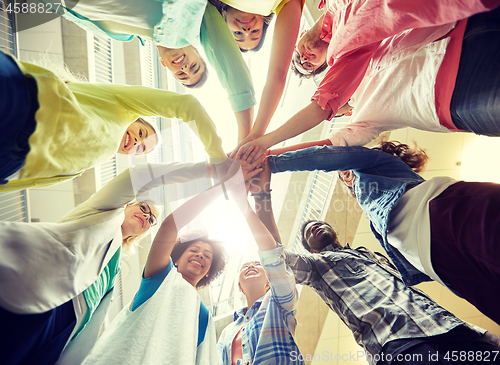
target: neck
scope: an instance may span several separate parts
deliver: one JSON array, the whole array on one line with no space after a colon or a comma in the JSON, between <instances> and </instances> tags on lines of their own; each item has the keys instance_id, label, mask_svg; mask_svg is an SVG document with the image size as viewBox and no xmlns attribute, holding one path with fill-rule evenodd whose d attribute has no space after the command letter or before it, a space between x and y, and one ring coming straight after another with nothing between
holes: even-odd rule
<instances>
[{"instance_id":1,"label":"neck","mask_svg":"<svg viewBox=\"0 0 500 365\"><path fill-rule=\"evenodd\" d=\"M319 39L322 33L322 25L324 18L325 15L323 14L315 23L311 29L309 31L312 37L316 39L316 38Z\"/></svg>"},{"instance_id":2,"label":"neck","mask_svg":"<svg viewBox=\"0 0 500 365\"><path fill-rule=\"evenodd\" d=\"M247 302L247 310L251 308L256 301L266 294L266 292L265 288L262 290L252 290L248 292L250 293L245 293L245 295Z\"/></svg>"}]
</instances>

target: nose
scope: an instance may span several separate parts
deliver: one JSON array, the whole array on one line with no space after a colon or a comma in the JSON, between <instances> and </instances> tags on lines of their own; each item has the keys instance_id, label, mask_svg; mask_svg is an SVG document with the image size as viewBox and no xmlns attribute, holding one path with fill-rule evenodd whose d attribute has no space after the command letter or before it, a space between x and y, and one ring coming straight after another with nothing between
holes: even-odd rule
<instances>
[{"instance_id":1,"label":"nose","mask_svg":"<svg viewBox=\"0 0 500 365\"><path fill-rule=\"evenodd\" d=\"M306 62L308 59L306 55L305 54L301 54L301 60L302 62Z\"/></svg>"}]
</instances>

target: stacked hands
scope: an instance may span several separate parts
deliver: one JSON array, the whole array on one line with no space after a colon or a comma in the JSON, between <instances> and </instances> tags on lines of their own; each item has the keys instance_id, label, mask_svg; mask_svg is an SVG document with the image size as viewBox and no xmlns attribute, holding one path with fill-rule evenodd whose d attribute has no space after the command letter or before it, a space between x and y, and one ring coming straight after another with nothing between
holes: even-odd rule
<instances>
[{"instance_id":1,"label":"stacked hands","mask_svg":"<svg viewBox=\"0 0 500 365\"><path fill-rule=\"evenodd\" d=\"M235 153L231 152L230 156L234 156L227 159L223 163L211 165L214 177L221 176L220 183L223 188L229 190L231 196L237 204L240 210L245 213L248 207L248 202L247 197L249 192L253 195L269 193L270 189L271 172L269 166L264 150L256 146L252 146L245 150L241 149Z\"/></svg>"}]
</instances>

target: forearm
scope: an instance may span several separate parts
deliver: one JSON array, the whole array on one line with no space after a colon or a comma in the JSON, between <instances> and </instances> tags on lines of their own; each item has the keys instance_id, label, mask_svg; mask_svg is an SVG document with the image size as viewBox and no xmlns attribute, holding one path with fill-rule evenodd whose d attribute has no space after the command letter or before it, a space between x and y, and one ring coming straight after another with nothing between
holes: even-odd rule
<instances>
[{"instance_id":1,"label":"forearm","mask_svg":"<svg viewBox=\"0 0 500 365\"><path fill-rule=\"evenodd\" d=\"M260 136L264 135L271 119L275 112L284 90L286 84L286 80L299 30L302 10L302 5L300 0L292 0L283 6L277 17L273 37L272 50L270 58L270 64L266 83L263 91L258 114L251 133L256 136Z\"/></svg>"},{"instance_id":2,"label":"forearm","mask_svg":"<svg viewBox=\"0 0 500 365\"><path fill-rule=\"evenodd\" d=\"M318 125L330 115L331 111L322 109L314 100L309 105L302 109L276 130L267 134L262 137L263 146L265 150L278 143L296 136Z\"/></svg>"},{"instance_id":3,"label":"forearm","mask_svg":"<svg viewBox=\"0 0 500 365\"><path fill-rule=\"evenodd\" d=\"M248 136L251 130L252 126L254 110L254 106L250 108L239 112L234 112L238 126L238 142L239 142Z\"/></svg>"},{"instance_id":4,"label":"forearm","mask_svg":"<svg viewBox=\"0 0 500 365\"><path fill-rule=\"evenodd\" d=\"M276 248L277 244L275 240L264 224L261 221L251 207L248 207L244 215L247 222L257 244L259 250L264 251L268 251Z\"/></svg>"},{"instance_id":5,"label":"forearm","mask_svg":"<svg viewBox=\"0 0 500 365\"><path fill-rule=\"evenodd\" d=\"M258 217L276 242L282 243L278 228L274 216L272 206L272 202L269 195L269 198L263 199L255 198L255 205L256 213Z\"/></svg>"},{"instance_id":6,"label":"forearm","mask_svg":"<svg viewBox=\"0 0 500 365\"><path fill-rule=\"evenodd\" d=\"M294 273L286 264L284 250L281 245L273 250L267 251L259 251L259 256L268 277L271 288L272 294L281 307L290 312L294 312L297 308L298 300L298 293L296 289Z\"/></svg>"},{"instance_id":7,"label":"forearm","mask_svg":"<svg viewBox=\"0 0 500 365\"><path fill-rule=\"evenodd\" d=\"M308 142L301 143L281 148L273 149L269 151L270 156L271 155L279 155L286 152L298 150L315 146L333 145L329 139L324 139L324 140Z\"/></svg>"},{"instance_id":8,"label":"forearm","mask_svg":"<svg viewBox=\"0 0 500 365\"><path fill-rule=\"evenodd\" d=\"M155 275L168 265L170 261L170 255L177 240L179 230L183 228L202 212L205 208L222 195L222 187L218 185L197 195L182 205L173 212L165 219L157 233L150 250L144 273L145 278L150 277Z\"/></svg>"},{"instance_id":9,"label":"forearm","mask_svg":"<svg viewBox=\"0 0 500 365\"><path fill-rule=\"evenodd\" d=\"M251 130L252 135L259 137L265 134L270 121L276 110L282 95L286 82L286 73L280 77L273 78L272 76L268 75L268 80L264 88L256 120Z\"/></svg>"},{"instance_id":10,"label":"forearm","mask_svg":"<svg viewBox=\"0 0 500 365\"><path fill-rule=\"evenodd\" d=\"M162 163L140 164L127 169L109 182L85 202L78 206L66 216L61 221L71 220L71 216L78 213L79 210L84 209L108 210L120 208L135 199L140 199L142 195L151 189L160 186L172 183L179 183L201 178L208 178L209 172L207 163Z\"/></svg>"}]
</instances>

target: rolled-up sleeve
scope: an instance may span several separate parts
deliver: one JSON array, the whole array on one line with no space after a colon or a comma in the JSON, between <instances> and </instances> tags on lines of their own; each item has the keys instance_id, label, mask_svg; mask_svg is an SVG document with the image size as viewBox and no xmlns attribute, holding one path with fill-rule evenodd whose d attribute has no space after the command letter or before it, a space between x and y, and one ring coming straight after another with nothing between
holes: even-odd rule
<instances>
[{"instance_id":1,"label":"rolled-up sleeve","mask_svg":"<svg viewBox=\"0 0 500 365\"><path fill-rule=\"evenodd\" d=\"M208 61L216 71L218 78L223 88L227 91L229 100L232 108L234 112L242 111L248 109L256 104L255 95L251 75L238 47L222 16L212 4L208 4L206 8L200 30L200 41L207 57Z\"/></svg>"},{"instance_id":2,"label":"rolled-up sleeve","mask_svg":"<svg viewBox=\"0 0 500 365\"><path fill-rule=\"evenodd\" d=\"M269 280L272 292L272 294L280 305L286 310L292 312L296 311L298 303L298 292L295 285L295 278L293 272L286 264L285 259L285 255L283 247L280 244L276 249L265 251L259 251L260 260L263 265Z\"/></svg>"},{"instance_id":3,"label":"rolled-up sleeve","mask_svg":"<svg viewBox=\"0 0 500 365\"><path fill-rule=\"evenodd\" d=\"M338 60L330 67L311 100L316 101L320 107L326 110L332 110L329 120L333 118L340 107L345 104L354 93L360 84L369 66L374 50L379 45L372 45L355 52Z\"/></svg>"}]
</instances>

